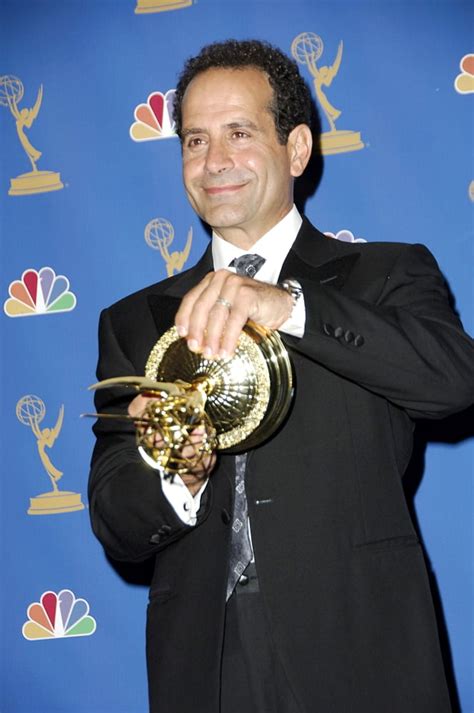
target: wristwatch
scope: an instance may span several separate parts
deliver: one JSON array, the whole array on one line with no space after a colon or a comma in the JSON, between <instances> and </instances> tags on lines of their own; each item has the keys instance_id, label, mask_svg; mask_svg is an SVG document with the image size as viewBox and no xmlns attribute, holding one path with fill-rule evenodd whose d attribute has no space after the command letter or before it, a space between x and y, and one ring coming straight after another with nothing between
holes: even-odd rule
<instances>
[{"instance_id":1,"label":"wristwatch","mask_svg":"<svg viewBox=\"0 0 474 713\"><path fill-rule=\"evenodd\" d=\"M279 283L278 286L288 292L291 296L293 300L293 306L294 308L302 296L303 292L301 285L298 281L293 278L288 278Z\"/></svg>"}]
</instances>

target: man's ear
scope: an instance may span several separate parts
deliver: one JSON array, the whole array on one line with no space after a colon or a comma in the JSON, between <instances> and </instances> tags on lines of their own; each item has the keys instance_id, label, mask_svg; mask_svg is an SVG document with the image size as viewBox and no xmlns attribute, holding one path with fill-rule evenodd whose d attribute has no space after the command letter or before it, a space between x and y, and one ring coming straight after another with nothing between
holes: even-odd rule
<instances>
[{"instance_id":1,"label":"man's ear","mask_svg":"<svg viewBox=\"0 0 474 713\"><path fill-rule=\"evenodd\" d=\"M293 129L289 134L287 143L291 174L294 178L302 175L310 159L312 150L312 135L311 130L307 124L300 124Z\"/></svg>"}]
</instances>

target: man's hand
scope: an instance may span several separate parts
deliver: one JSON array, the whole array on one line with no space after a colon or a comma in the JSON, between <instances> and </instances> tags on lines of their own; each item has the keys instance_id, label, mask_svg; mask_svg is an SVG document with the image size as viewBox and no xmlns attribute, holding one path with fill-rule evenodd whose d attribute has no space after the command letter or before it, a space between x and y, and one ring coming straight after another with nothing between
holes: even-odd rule
<instances>
[{"instance_id":1,"label":"man's hand","mask_svg":"<svg viewBox=\"0 0 474 713\"><path fill-rule=\"evenodd\" d=\"M248 319L271 329L278 329L290 316L293 306L292 297L284 289L249 278L239 276L225 269L208 274L197 286L190 290L183 299L175 318L176 327L180 336L185 337L191 351L202 353L205 358L225 358L233 355L242 329Z\"/></svg>"},{"instance_id":2,"label":"man's hand","mask_svg":"<svg viewBox=\"0 0 474 713\"><path fill-rule=\"evenodd\" d=\"M192 495L194 496L202 486L205 479L209 477L216 464L216 453L211 453L213 454L204 456L199 466L190 473L180 476L184 483L188 488ZM142 395L138 395L129 403L128 412L132 417L139 419L142 415L147 404L154 399ZM191 444L185 446L182 453L183 457L192 457L194 451L194 447L200 443L203 433L202 429L196 428L192 433L190 438ZM156 447L160 447L163 443L158 431L155 438ZM137 429L146 428L142 425L138 424Z\"/></svg>"}]
</instances>

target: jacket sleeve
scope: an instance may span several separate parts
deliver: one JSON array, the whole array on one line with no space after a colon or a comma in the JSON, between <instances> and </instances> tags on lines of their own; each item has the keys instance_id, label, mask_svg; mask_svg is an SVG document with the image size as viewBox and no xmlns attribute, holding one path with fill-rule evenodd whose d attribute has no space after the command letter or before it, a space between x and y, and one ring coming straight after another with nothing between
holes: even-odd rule
<instances>
[{"instance_id":1,"label":"jacket sleeve","mask_svg":"<svg viewBox=\"0 0 474 713\"><path fill-rule=\"evenodd\" d=\"M139 454L135 442L135 428L129 421L98 419L93 428L97 439L92 458L89 487L90 516L94 532L109 555L115 559L132 562L146 559L193 529L182 522L162 492L160 475L144 463ZM124 353L116 337L109 311L105 310L101 316L99 328L99 357L97 376L99 380L115 376L134 375L137 371ZM103 413L126 413L128 404L135 394L126 389L115 388L96 391L95 403L97 411ZM207 494L202 498L199 522L204 519L211 490L206 487Z\"/></svg>"},{"instance_id":2,"label":"jacket sleeve","mask_svg":"<svg viewBox=\"0 0 474 713\"><path fill-rule=\"evenodd\" d=\"M468 407L474 400L474 341L465 333L459 320L451 308L445 282L431 253L422 245L403 246L385 280L379 295L373 302L356 299L343 291L302 279L306 310L305 334L301 339L284 338L288 345L343 377L385 398L405 410L413 418L440 418Z\"/></svg>"}]
</instances>

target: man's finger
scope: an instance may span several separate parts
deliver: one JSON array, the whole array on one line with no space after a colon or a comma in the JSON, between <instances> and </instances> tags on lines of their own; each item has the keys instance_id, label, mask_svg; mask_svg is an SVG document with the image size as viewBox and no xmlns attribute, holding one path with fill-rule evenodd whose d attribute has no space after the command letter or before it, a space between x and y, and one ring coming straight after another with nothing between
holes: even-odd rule
<instances>
[{"instance_id":1,"label":"man's finger","mask_svg":"<svg viewBox=\"0 0 474 713\"><path fill-rule=\"evenodd\" d=\"M153 400L153 397L147 397L139 394L131 401L128 407L128 411L129 415L135 418L138 418L142 415L145 408L150 401Z\"/></svg>"},{"instance_id":2,"label":"man's finger","mask_svg":"<svg viewBox=\"0 0 474 713\"><path fill-rule=\"evenodd\" d=\"M183 300L174 322L180 330L186 333L189 348L193 351L200 352L202 349L206 331L211 328L218 333L222 331L227 315L225 304L217 301L226 292L228 285L237 279L235 275L227 270L220 270L207 276L200 284L199 293L191 291Z\"/></svg>"},{"instance_id":3,"label":"man's finger","mask_svg":"<svg viewBox=\"0 0 474 713\"><path fill-rule=\"evenodd\" d=\"M198 426L189 436L188 442L183 449L182 454L185 459L192 459L193 457L199 449L199 445L202 443L204 434L204 428ZM207 476L214 466L216 461L216 453L211 453L205 454L199 462L198 465L191 469L190 474L200 478L203 478Z\"/></svg>"},{"instance_id":4,"label":"man's finger","mask_svg":"<svg viewBox=\"0 0 474 713\"><path fill-rule=\"evenodd\" d=\"M228 279L222 287L219 295L209 313L208 320L203 339L203 352L206 357L220 357L223 346L222 342L229 328L229 322L232 326L231 330L233 335L237 330L236 342L243 326L247 320L246 308L242 306L245 302L245 284L242 279L234 276L234 279Z\"/></svg>"},{"instance_id":5,"label":"man's finger","mask_svg":"<svg viewBox=\"0 0 474 713\"><path fill-rule=\"evenodd\" d=\"M246 310L235 309L231 311L225 325L225 330L222 336L218 353L218 356L223 359L234 355L237 345L240 336L243 328L247 321L248 316Z\"/></svg>"},{"instance_id":6,"label":"man's finger","mask_svg":"<svg viewBox=\"0 0 474 713\"><path fill-rule=\"evenodd\" d=\"M199 298L203 291L205 291L214 273L208 273L197 285L190 290L188 292L182 300L175 317L175 324L179 335L183 337L187 337L189 326L189 318L196 302Z\"/></svg>"}]
</instances>

